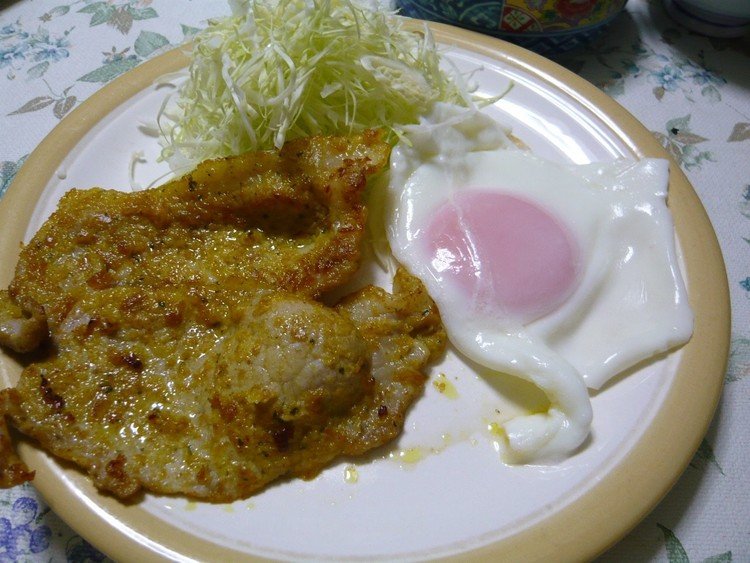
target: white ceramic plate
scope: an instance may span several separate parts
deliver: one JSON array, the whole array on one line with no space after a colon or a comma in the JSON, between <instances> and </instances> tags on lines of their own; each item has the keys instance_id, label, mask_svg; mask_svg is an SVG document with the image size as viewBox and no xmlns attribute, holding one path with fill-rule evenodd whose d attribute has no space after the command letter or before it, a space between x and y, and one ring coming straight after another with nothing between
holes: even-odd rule
<instances>
[{"instance_id":1,"label":"white ceramic plate","mask_svg":"<svg viewBox=\"0 0 750 563\"><path fill-rule=\"evenodd\" d=\"M417 559L455 555L525 560L553 558L558 561L591 557L616 541L653 507L683 470L703 436L718 399L727 355L729 312L725 274L716 239L698 199L679 169L672 165L670 197L696 322L695 337L683 349L631 371L593 396L594 420L591 437L581 453L557 465L510 467L500 461L491 427L541 401L539 392L513 378L483 373L450 351L443 364L433 367L425 395L410 413L400 441L363 459L341 461L310 481L284 481L247 500L225 505L146 495L145 500L129 506L96 492L84 475L52 459L29 443L21 444L21 455L37 473L36 484L53 509L92 543L115 559L236 559L246 557L301 559ZM152 121L170 87L155 87L154 79L185 65L184 55L174 51L145 64L110 84L65 119L31 156L0 204L0 222L7 233L0 245L0 286L10 282L20 239L29 239L69 188L97 186L128 189L131 157L141 150L145 161L135 165L135 180L146 186L168 170L156 161L160 146L137 126ZM514 133L537 154L563 162L584 163L621 157L666 156L644 128L610 99L590 85L547 60L503 42L437 24L433 32L461 70L481 69L474 74L482 92L492 95L515 86L487 111L513 126ZM11 385L21 368L11 357L0 356L0 382ZM384 274L371 263L361 276L387 284Z\"/></svg>"}]
</instances>

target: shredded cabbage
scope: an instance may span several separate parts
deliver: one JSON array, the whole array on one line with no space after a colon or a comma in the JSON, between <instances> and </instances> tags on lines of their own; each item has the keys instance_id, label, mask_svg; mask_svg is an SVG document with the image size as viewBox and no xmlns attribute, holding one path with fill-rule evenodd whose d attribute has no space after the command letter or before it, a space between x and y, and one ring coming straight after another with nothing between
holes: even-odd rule
<instances>
[{"instance_id":1,"label":"shredded cabbage","mask_svg":"<svg viewBox=\"0 0 750 563\"><path fill-rule=\"evenodd\" d=\"M449 74L440 67L441 59L428 29L418 33L405 29L402 19L391 12L373 9L350 0L232 0L233 16L210 22L206 29L195 36L188 78L159 113L163 157L174 167L252 150L280 148L286 140L313 134L344 134L379 126L398 136L402 125L414 123L438 100L468 106L473 102L461 76Z\"/></svg>"}]
</instances>

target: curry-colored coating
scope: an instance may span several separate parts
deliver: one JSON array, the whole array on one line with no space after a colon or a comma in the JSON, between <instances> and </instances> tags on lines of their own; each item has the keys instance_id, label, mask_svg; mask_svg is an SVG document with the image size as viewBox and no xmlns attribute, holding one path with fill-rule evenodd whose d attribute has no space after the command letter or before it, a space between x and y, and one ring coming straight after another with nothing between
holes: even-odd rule
<instances>
[{"instance_id":1,"label":"curry-colored coating","mask_svg":"<svg viewBox=\"0 0 750 563\"><path fill-rule=\"evenodd\" d=\"M64 195L54 213L22 251L9 291L12 300L29 312L42 304L49 323L55 325L73 301L86 292L127 285L183 284L198 286L251 283L316 296L349 278L359 265L360 245L367 212L361 200L367 177L386 166L390 148L375 131L352 137L316 137L294 140L278 151L266 151L204 162L192 173L154 189L131 193L100 189L72 190Z\"/></svg>"},{"instance_id":2,"label":"curry-colored coating","mask_svg":"<svg viewBox=\"0 0 750 563\"><path fill-rule=\"evenodd\" d=\"M161 493L179 493L214 501L229 501L246 497L282 475L312 477L337 456L361 454L394 438L401 432L407 408L423 391L425 364L445 347L445 336L435 307L419 281L402 270L396 277L393 295L374 287L364 288L333 309L304 296L272 291L187 292L171 288L145 291L135 288L117 288L95 292L73 305L54 336L59 351L52 359L26 367L16 388L2 392L13 425L55 454L85 468L99 487L125 498L143 489Z\"/></svg>"},{"instance_id":3,"label":"curry-colored coating","mask_svg":"<svg viewBox=\"0 0 750 563\"><path fill-rule=\"evenodd\" d=\"M315 138L291 142L279 154L263 153L207 163L187 177L147 192L123 194L101 190L71 192L23 252L10 291L10 315L35 318L30 311L45 311L53 354L25 368L15 389L0 390L0 415L49 451L86 469L98 487L127 498L144 489L222 502L247 497L282 476L312 477L339 455L357 455L388 442L401 432L408 407L423 392L425 365L444 349L446 339L437 309L419 281L404 271L397 272L392 294L374 286L358 291L331 308L313 298L349 279L357 267L365 214L361 199L366 177L384 165L388 152L375 133L356 138ZM0 427L0 486L9 486L34 476L12 454L4 422Z\"/></svg>"},{"instance_id":4,"label":"curry-colored coating","mask_svg":"<svg viewBox=\"0 0 750 563\"><path fill-rule=\"evenodd\" d=\"M34 475L34 471L29 471L25 464L19 459L12 447L11 439L7 425L4 417L0 415L0 488L8 488L33 479ZM12 395L5 390L0 392L0 413L8 412L15 408Z\"/></svg>"},{"instance_id":5,"label":"curry-colored coating","mask_svg":"<svg viewBox=\"0 0 750 563\"><path fill-rule=\"evenodd\" d=\"M20 353L24 353L34 350L47 335L47 325L45 316L41 307L34 307L32 311L25 311L12 300L7 290L0 290L0 346L5 346L11 348Z\"/></svg>"}]
</instances>

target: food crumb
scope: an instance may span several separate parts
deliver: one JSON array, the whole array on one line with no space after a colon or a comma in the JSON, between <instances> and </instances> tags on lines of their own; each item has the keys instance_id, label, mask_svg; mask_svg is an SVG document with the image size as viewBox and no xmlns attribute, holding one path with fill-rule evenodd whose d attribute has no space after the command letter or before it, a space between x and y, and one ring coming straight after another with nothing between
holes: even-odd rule
<instances>
[{"instance_id":1,"label":"food crumb","mask_svg":"<svg viewBox=\"0 0 750 563\"><path fill-rule=\"evenodd\" d=\"M450 381L448 379L445 374L440 374L433 382L433 386L443 395L450 399L457 399L459 395L457 390L454 384Z\"/></svg>"},{"instance_id":2,"label":"food crumb","mask_svg":"<svg viewBox=\"0 0 750 563\"><path fill-rule=\"evenodd\" d=\"M357 483L359 478L358 471L356 467L352 465L346 465L344 472L344 482L351 484Z\"/></svg>"}]
</instances>

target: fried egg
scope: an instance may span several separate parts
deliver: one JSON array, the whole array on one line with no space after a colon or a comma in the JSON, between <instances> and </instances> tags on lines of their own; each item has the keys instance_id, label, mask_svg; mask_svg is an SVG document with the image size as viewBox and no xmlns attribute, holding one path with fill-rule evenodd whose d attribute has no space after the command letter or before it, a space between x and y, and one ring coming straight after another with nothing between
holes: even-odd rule
<instances>
[{"instance_id":1,"label":"fried egg","mask_svg":"<svg viewBox=\"0 0 750 563\"><path fill-rule=\"evenodd\" d=\"M440 310L452 344L459 353L487 368L531 381L549 396L549 410L515 418L504 424L506 459L512 463L557 459L578 449L590 432L592 410L587 388L597 388L628 367L687 341L692 333L692 314L677 261L673 224L667 205L668 162L660 159L624 160L584 165L562 165L518 149L509 139L509 130L481 112L440 104L418 125L409 128L392 152L385 220L388 241L393 256L424 282Z\"/></svg>"}]
</instances>

